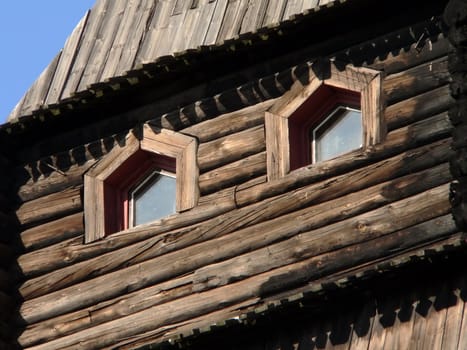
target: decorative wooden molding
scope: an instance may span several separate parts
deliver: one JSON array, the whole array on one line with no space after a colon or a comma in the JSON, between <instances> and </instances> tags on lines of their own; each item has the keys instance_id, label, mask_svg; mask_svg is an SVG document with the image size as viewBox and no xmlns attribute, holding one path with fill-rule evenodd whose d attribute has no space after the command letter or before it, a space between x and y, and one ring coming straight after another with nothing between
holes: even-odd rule
<instances>
[{"instance_id":1,"label":"decorative wooden molding","mask_svg":"<svg viewBox=\"0 0 467 350\"><path fill-rule=\"evenodd\" d=\"M132 132L127 135L123 146L114 149L110 152L84 175L84 197L85 243L89 243L102 238L108 233L106 227L106 215L111 215L105 204L105 182L113 174L129 159L139 152L145 152L175 158L176 162L176 211L180 212L193 208L197 203L199 196L198 178L199 172L196 159L197 149L197 142L195 138L165 129L160 129L144 124L140 141Z\"/></svg>"},{"instance_id":2,"label":"decorative wooden molding","mask_svg":"<svg viewBox=\"0 0 467 350\"><path fill-rule=\"evenodd\" d=\"M386 133L386 129L381 110L381 72L366 68L347 65L344 70L339 70L335 65L331 64L329 77L323 80L318 77L310 69L310 77L307 85L303 86L299 79L294 83L289 91L284 94L265 114L266 143L268 180L278 179L290 172L290 161L289 118L315 93L324 85L359 93L360 97L360 105L363 121L363 149L382 141Z\"/></svg>"}]
</instances>

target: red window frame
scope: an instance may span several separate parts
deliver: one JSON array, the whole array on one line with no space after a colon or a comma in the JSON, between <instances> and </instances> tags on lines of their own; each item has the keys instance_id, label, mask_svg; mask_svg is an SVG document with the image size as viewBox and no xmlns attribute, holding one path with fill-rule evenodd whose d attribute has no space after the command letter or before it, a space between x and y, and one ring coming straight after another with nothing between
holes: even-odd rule
<instances>
[{"instance_id":1,"label":"red window frame","mask_svg":"<svg viewBox=\"0 0 467 350\"><path fill-rule=\"evenodd\" d=\"M105 226L105 234L111 234L129 228L129 192L148 176L157 170L164 170L176 174L176 159L166 156L140 150L129 158L104 181L104 204Z\"/></svg>"},{"instance_id":2,"label":"red window frame","mask_svg":"<svg viewBox=\"0 0 467 350\"><path fill-rule=\"evenodd\" d=\"M337 106L345 106L357 109L360 109L361 93L327 85L321 85L289 118L289 130L290 162L290 171L312 163L311 148L310 131L315 127L334 110Z\"/></svg>"}]
</instances>

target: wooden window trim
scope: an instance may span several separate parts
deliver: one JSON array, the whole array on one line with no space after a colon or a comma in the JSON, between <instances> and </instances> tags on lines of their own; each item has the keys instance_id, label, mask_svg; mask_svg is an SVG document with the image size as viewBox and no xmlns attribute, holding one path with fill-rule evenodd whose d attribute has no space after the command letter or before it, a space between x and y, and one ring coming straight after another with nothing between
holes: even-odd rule
<instances>
[{"instance_id":1,"label":"wooden window trim","mask_svg":"<svg viewBox=\"0 0 467 350\"><path fill-rule=\"evenodd\" d=\"M197 203L199 196L198 180L199 172L196 159L197 147L197 140L192 137L165 129L160 129L144 124L140 140L131 132L127 135L123 146L115 148L110 152L84 175L84 206L85 228L85 244L102 238L107 234L118 231L126 227L122 210L109 203L120 203L125 198L112 198L106 201L109 196L121 196L122 191L130 184L132 180L124 181L117 187L122 190L115 191L114 189L109 190L109 185L116 186L119 176L119 169L126 166L132 166L124 163L132 162L132 157L147 158L141 171L136 171L134 176L140 176L152 166L150 158L143 154L156 154L163 158L175 158L176 180L176 211L181 212L193 208ZM113 225L107 218L109 214L118 215L121 220L113 220Z\"/></svg>"},{"instance_id":2,"label":"wooden window trim","mask_svg":"<svg viewBox=\"0 0 467 350\"><path fill-rule=\"evenodd\" d=\"M291 146L290 140L293 133L291 126L291 118L302 113L301 107L310 103L310 97L318 91L321 87L326 86L336 89L341 89L360 95L360 108L362 113L363 131L363 150L382 141L386 133L386 129L381 110L381 72L366 68L347 65L344 70L339 70L332 64L329 78L324 80L320 79L310 71L310 77L306 86L301 85L300 78L292 85L291 89L275 102L265 114L266 147L268 180L278 179L289 173L292 168L290 156ZM304 118L299 115L297 119Z\"/></svg>"}]
</instances>

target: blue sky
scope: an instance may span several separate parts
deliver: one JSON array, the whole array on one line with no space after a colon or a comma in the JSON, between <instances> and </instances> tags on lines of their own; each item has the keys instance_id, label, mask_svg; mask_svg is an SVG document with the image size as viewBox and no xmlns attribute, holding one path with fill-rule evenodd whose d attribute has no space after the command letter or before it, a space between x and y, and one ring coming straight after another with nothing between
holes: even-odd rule
<instances>
[{"instance_id":1,"label":"blue sky","mask_svg":"<svg viewBox=\"0 0 467 350\"><path fill-rule=\"evenodd\" d=\"M9 113L31 85L64 45L67 38L88 9L92 8L96 0L7 0L2 3L0 14L0 124L4 124Z\"/></svg>"}]
</instances>

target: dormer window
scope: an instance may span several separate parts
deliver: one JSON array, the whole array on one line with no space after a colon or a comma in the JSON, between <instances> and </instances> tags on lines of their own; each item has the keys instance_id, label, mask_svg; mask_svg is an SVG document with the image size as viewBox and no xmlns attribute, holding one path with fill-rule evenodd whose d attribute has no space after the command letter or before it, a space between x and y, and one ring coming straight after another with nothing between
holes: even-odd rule
<instances>
[{"instance_id":1,"label":"dormer window","mask_svg":"<svg viewBox=\"0 0 467 350\"><path fill-rule=\"evenodd\" d=\"M115 148L95 165L85 176L84 182L85 238L86 243L102 238L106 235L159 220L173 214L190 209L197 204L199 194L198 185L198 171L196 159L197 145L196 139L186 135L167 130L160 130L145 124L143 131L141 141L131 133L127 135L124 146Z\"/></svg>"},{"instance_id":2,"label":"dormer window","mask_svg":"<svg viewBox=\"0 0 467 350\"><path fill-rule=\"evenodd\" d=\"M364 149L381 141L385 132L385 128L380 111L380 73L369 69L348 66L342 71L333 66L329 78L324 80L319 79L316 75L311 75L308 85L304 86L299 81L270 108L265 117L268 180L273 180L284 176L292 170L308 165L329 160L359 149Z\"/></svg>"}]
</instances>

